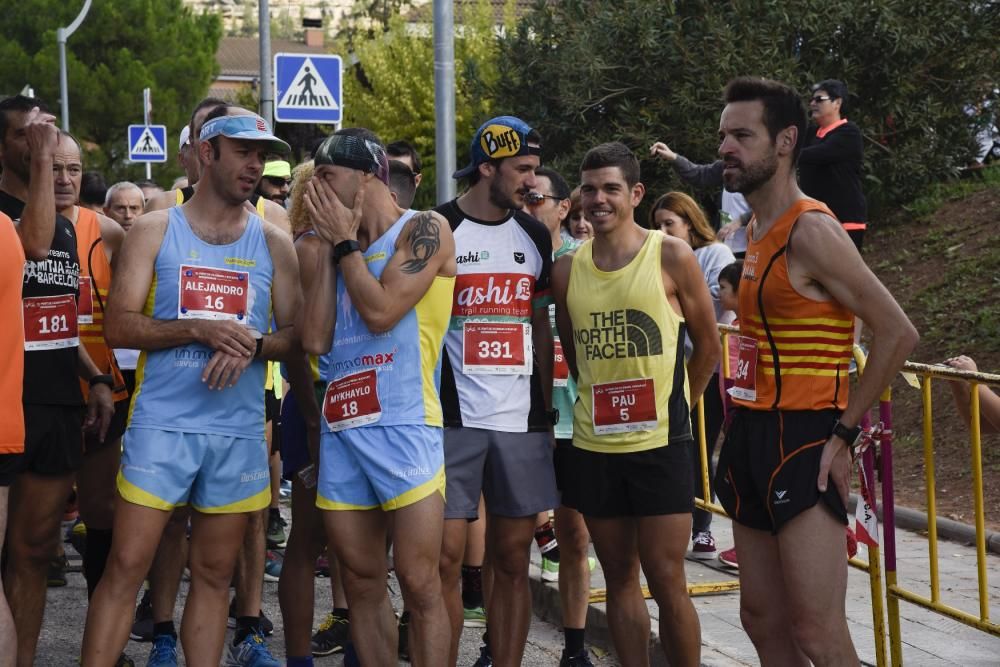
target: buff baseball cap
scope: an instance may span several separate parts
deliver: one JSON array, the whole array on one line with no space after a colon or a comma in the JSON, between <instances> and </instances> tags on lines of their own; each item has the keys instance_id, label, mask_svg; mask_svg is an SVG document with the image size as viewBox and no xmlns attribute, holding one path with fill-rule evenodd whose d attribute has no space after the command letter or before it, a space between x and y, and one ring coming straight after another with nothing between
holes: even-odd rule
<instances>
[{"instance_id":1,"label":"buff baseball cap","mask_svg":"<svg viewBox=\"0 0 1000 667\"><path fill-rule=\"evenodd\" d=\"M202 126L199 137L202 142L218 136L223 136L233 139L267 142L267 151L286 155L291 150L288 144L274 135L266 121L261 117L255 114L243 114L239 115L223 116L211 119Z\"/></svg>"},{"instance_id":2,"label":"buff baseball cap","mask_svg":"<svg viewBox=\"0 0 1000 667\"><path fill-rule=\"evenodd\" d=\"M337 165L373 174L383 182L388 184L389 174L388 158L385 147L376 142L359 135L349 134L334 134L324 140L313 156L314 164L317 168L322 165Z\"/></svg>"},{"instance_id":3,"label":"buff baseball cap","mask_svg":"<svg viewBox=\"0 0 1000 667\"><path fill-rule=\"evenodd\" d=\"M470 150L470 162L467 166L453 173L453 179L460 179L469 175L481 164L493 159L498 159L523 155L541 155L540 145L528 145L528 135L535 131L521 119L511 116L499 116L486 121L477 131L472 140Z\"/></svg>"}]
</instances>

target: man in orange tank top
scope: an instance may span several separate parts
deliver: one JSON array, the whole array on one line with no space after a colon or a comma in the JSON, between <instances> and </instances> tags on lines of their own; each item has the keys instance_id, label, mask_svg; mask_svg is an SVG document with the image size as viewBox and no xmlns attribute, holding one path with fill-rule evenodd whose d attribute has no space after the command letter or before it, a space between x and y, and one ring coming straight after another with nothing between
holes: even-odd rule
<instances>
[{"instance_id":1,"label":"man in orange tank top","mask_svg":"<svg viewBox=\"0 0 1000 667\"><path fill-rule=\"evenodd\" d=\"M741 338L735 385L730 391L738 407L721 452L715 482L720 501L732 517L740 567L741 619L764 665L857 665L858 661L845 618L847 571L844 530L851 472L851 453L863 415L899 370L919 336L895 300L864 263L846 232L826 206L804 196L797 184L794 167L804 139L806 116L801 98L791 87L772 81L740 77L727 85L719 132L725 188L744 194L755 215L748 228L748 246L739 293ZM873 342L865 373L849 400L847 388L854 314L871 324Z\"/></svg>"},{"instance_id":2,"label":"man in orange tank top","mask_svg":"<svg viewBox=\"0 0 1000 667\"><path fill-rule=\"evenodd\" d=\"M111 279L112 263L124 239L125 232L114 220L77 204L81 188L83 169L81 149L75 137L61 131L54 160L55 197L57 212L72 222L76 230L78 254L80 258L80 338L100 372L113 377L116 411L114 422L103 440L93 434L84 434L84 453L82 465L76 474L80 516L86 527L86 547L83 558L83 572L90 596L100 579L110 549L116 475L119 463L128 393L112 352L104 342L103 321ZM88 388L85 383L80 383L86 397Z\"/></svg>"}]
</instances>

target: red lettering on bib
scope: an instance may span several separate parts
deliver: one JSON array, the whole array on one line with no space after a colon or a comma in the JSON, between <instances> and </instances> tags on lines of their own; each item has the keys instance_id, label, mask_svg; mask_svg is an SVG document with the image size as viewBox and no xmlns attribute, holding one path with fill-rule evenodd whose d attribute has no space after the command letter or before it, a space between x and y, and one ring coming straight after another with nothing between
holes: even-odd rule
<instances>
[{"instance_id":1,"label":"red lettering on bib","mask_svg":"<svg viewBox=\"0 0 1000 667\"><path fill-rule=\"evenodd\" d=\"M94 303L93 283L90 277L81 276L79 279L79 296L77 308L77 319L78 323L87 324L93 323Z\"/></svg>"},{"instance_id":2,"label":"red lettering on bib","mask_svg":"<svg viewBox=\"0 0 1000 667\"><path fill-rule=\"evenodd\" d=\"M217 319L246 322L249 299L249 273L216 268L181 265L179 271L179 298L178 319Z\"/></svg>"},{"instance_id":3,"label":"red lettering on bib","mask_svg":"<svg viewBox=\"0 0 1000 667\"><path fill-rule=\"evenodd\" d=\"M554 340L554 351L553 384L554 387L567 387L570 371L560 340L557 336Z\"/></svg>"},{"instance_id":4,"label":"red lettering on bib","mask_svg":"<svg viewBox=\"0 0 1000 667\"><path fill-rule=\"evenodd\" d=\"M740 336L738 340L738 353L736 365L732 370L734 386L728 389L729 394L734 398L749 401L756 401L756 373L758 354L756 338Z\"/></svg>"},{"instance_id":5,"label":"red lettering on bib","mask_svg":"<svg viewBox=\"0 0 1000 667\"><path fill-rule=\"evenodd\" d=\"M79 346L79 341L76 297L70 294L55 296L30 297L22 299L25 336L24 350L28 351L37 350L47 350Z\"/></svg>"},{"instance_id":6,"label":"red lettering on bib","mask_svg":"<svg viewBox=\"0 0 1000 667\"><path fill-rule=\"evenodd\" d=\"M507 374L530 375L532 371L531 338L531 325L524 323L494 322L467 322L463 323L463 373L470 374L509 375Z\"/></svg>"},{"instance_id":7,"label":"red lettering on bib","mask_svg":"<svg viewBox=\"0 0 1000 667\"><path fill-rule=\"evenodd\" d=\"M330 430L335 432L376 422L381 418L381 407L378 395L377 376L376 370L371 369L345 376L329 383L324 397L323 414Z\"/></svg>"},{"instance_id":8,"label":"red lettering on bib","mask_svg":"<svg viewBox=\"0 0 1000 667\"><path fill-rule=\"evenodd\" d=\"M595 435L655 430L658 424L654 383L652 379L640 378L592 385L593 427Z\"/></svg>"}]
</instances>

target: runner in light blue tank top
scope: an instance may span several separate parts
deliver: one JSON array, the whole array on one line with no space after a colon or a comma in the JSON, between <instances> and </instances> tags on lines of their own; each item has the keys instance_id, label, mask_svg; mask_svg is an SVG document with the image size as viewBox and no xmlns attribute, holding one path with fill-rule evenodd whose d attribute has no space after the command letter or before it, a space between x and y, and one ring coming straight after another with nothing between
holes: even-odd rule
<instances>
[{"instance_id":1,"label":"runner in light blue tank top","mask_svg":"<svg viewBox=\"0 0 1000 667\"><path fill-rule=\"evenodd\" d=\"M214 351L197 342L181 346L141 352L119 479L119 489L123 497L166 510L190 500L201 511L231 511L249 502L255 505L269 501L268 468L231 458L206 466L220 443L235 439L252 443L264 441L264 389L266 362L254 359L233 386L217 391L210 390L201 376ZM243 234L233 243L218 246L204 242L192 230L180 206L168 209L169 222L155 263L154 274L144 313L158 320L207 319L231 319L259 333L267 332L271 316L271 287L273 267L260 217L250 213ZM203 457L190 450L191 466L177 471L180 442L204 451ZM173 460L175 474L164 473L163 463ZM211 485L200 467L212 472Z\"/></svg>"}]
</instances>

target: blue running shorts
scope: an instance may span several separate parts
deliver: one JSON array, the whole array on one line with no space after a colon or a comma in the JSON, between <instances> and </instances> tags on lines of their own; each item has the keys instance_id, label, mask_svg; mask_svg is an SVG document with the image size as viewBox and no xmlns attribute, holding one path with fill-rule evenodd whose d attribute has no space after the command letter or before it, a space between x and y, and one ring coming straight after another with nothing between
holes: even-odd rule
<instances>
[{"instance_id":1,"label":"blue running shorts","mask_svg":"<svg viewBox=\"0 0 1000 667\"><path fill-rule=\"evenodd\" d=\"M317 505L322 510L365 510L379 508L388 511L412 505L436 492L445 493L443 430L439 427L420 425L378 426L374 425L322 433Z\"/></svg>"},{"instance_id":2,"label":"blue running shorts","mask_svg":"<svg viewBox=\"0 0 1000 667\"><path fill-rule=\"evenodd\" d=\"M123 499L134 504L168 511L180 505L190 504L193 509L203 513L239 513L260 510L268 506L271 498L267 442L263 439L252 439L135 427L129 427L123 437L123 451L117 481L118 490Z\"/></svg>"}]
</instances>

